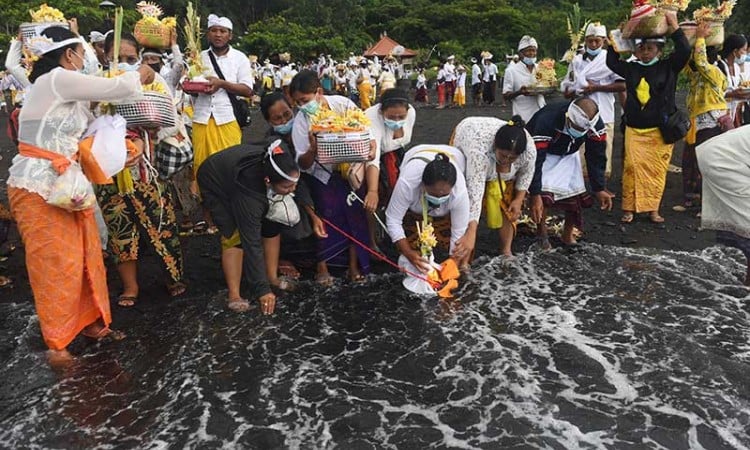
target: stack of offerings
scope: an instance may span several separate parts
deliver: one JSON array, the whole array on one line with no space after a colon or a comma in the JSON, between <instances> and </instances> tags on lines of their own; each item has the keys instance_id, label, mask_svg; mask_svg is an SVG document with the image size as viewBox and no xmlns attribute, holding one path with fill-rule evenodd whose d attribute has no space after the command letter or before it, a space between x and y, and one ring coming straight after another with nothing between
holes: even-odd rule
<instances>
[{"instance_id":1,"label":"stack of offerings","mask_svg":"<svg viewBox=\"0 0 750 450\"><path fill-rule=\"evenodd\" d=\"M187 3L186 16L184 28L184 32L186 40L188 71L186 80L182 82L183 91L188 94L195 95L207 93L211 91L211 86L206 77L210 72L209 68L204 67L201 54L201 41L202 37L200 19L191 1Z\"/></svg>"},{"instance_id":2,"label":"stack of offerings","mask_svg":"<svg viewBox=\"0 0 750 450\"><path fill-rule=\"evenodd\" d=\"M164 49L170 47L171 41L171 35L175 32L176 24L176 19L173 17L168 17L160 20L159 18L163 13L160 7L152 3L141 1L136 5L136 9L144 16L135 24L134 31L134 35L139 44L145 47L151 48Z\"/></svg>"},{"instance_id":3,"label":"stack of offerings","mask_svg":"<svg viewBox=\"0 0 750 450\"><path fill-rule=\"evenodd\" d=\"M368 160L370 155L370 122L362 110L356 109L349 109L343 114L339 114L329 109L320 109L315 115L310 118L310 129L317 137L317 159L322 164L334 164L360 162Z\"/></svg>"},{"instance_id":4,"label":"stack of offerings","mask_svg":"<svg viewBox=\"0 0 750 450\"><path fill-rule=\"evenodd\" d=\"M696 29L698 24L706 22L710 25L710 33L705 39L707 46L721 46L724 41L724 22L731 16L736 0L727 0L715 7L705 6L694 11L693 15L694 21L688 21L680 23L680 26L683 30L691 45L694 45L696 38Z\"/></svg>"},{"instance_id":5,"label":"stack of offerings","mask_svg":"<svg viewBox=\"0 0 750 450\"><path fill-rule=\"evenodd\" d=\"M555 69L555 62L552 58L547 58L542 60L537 64L535 76L535 83L529 87L529 91L534 94L543 95L548 95L557 92L559 86L557 76Z\"/></svg>"},{"instance_id":6,"label":"stack of offerings","mask_svg":"<svg viewBox=\"0 0 750 450\"><path fill-rule=\"evenodd\" d=\"M629 20L624 25L621 29L623 39L647 38L660 37L665 36L669 30L665 14L666 10L656 5L651 4L648 0L634 0Z\"/></svg>"},{"instance_id":7,"label":"stack of offerings","mask_svg":"<svg viewBox=\"0 0 750 450\"><path fill-rule=\"evenodd\" d=\"M69 25L65 17L61 11L46 4L42 4L37 10L30 10L31 22L25 22L20 25L20 31L23 37L25 56L31 60L36 59L28 49L31 42L35 39L41 36L42 31L51 26L57 26L69 29Z\"/></svg>"}]
</instances>

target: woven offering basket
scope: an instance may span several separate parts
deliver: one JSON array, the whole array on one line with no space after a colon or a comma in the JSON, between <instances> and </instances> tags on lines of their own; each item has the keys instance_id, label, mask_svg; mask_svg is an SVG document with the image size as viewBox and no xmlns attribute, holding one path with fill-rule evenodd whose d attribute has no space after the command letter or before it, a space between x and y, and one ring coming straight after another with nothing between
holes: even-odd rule
<instances>
[{"instance_id":1,"label":"woven offering basket","mask_svg":"<svg viewBox=\"0 0 750 450\"><path fill-rule=\"evenodd\" d=\"M370 134L368 130L363 131L349 132L321 132L317 133L317 159L322 164L337 164L347 162L360 162L368 160L370 152Z\"/></svg>"},{"instance_id":2,"label":"woven offering basket","mask_svg":"<svg viewBox=\"0 0 750 450\"><path fill-rule=\"evenodd\" d=\"M140 21L135 25L133 33L138 43L145 47L164 49L170 47L170 42L171 30L167 27L161 24L153 24Z\"/></svg>"},{"instance_id":3,"label":"woven offering basket","mask_svg":"<svg viewBox=\"0 0 750 450\"><path fill-rule=\"evenodd\" d=\"M669 29L664 10L657 9L654 13L643 17L629 19L621 29L623 38L627 39L644 38L659 37L664 36L668 33Z\"/></svg>"},{"instance_id":4,"label":"woven offering basket","mask_svg":"<svg viewBox=\"0 0 750 450\"><path fill-rule=\"evenodd\" d=\"M171 96L155 92L143 92L143 99L132 103L116 104L116 112L125 118L128 127L153 128L168 128L176 126L176 119Z\"/></svg>"},{"instance_id":5,"label":"woven offering basket","mask_svg":"<svg viewBox=\"0 0 750 450\"><path fill-rule=\"evenodd\" d=\"M202 94L210 92L211 86L207 81L197 81L187 80L182 82L182 87L183 91L188 94Z\"/></svg>"}]
</instances>

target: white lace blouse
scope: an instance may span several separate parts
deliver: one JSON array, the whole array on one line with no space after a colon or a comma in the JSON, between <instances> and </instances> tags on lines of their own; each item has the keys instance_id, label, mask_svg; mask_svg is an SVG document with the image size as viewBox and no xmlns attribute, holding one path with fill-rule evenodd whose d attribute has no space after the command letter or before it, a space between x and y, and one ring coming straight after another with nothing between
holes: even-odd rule
<instances>
[{"instance_id":1,"label":"white lace blouse","mask_svg":"<svg viewBox=\"0 0 750 450\"><path fill-rule=\"evenodd\" d=\"M93 118L89 107L91 101L110 101L136 99L141 94L140 74L134 71L112 79L86 75L61 68L57 68L38 78L27 96L19 117L19 141L50 151L61 154L69 158L77 152L79 140ZM16 155L9 170L8 186L27 190L38 194L46 200L57 175L49 160Z\"/></svg>"},{"instance_id":2,"label":"white lace blouse","mask_svg":"<svg viewBox=\"0 0 750 450\"><path fill-rule=\"evenodd\" d=\"M460 122L456 127L454 133L453 146L459 148L466 157L466 182L470 203L470 213L469 220L478 223L481 214L486 181L497 179L494 154L494 139L498 130L508 122L492 117L468 117ZM515 190L527 191L533 178L536 160L536 149L532 137L526 132L527 142L526 149L512 165L509 173L500 175L504 181L515 180Z\"/></svg>"}]
</instances>

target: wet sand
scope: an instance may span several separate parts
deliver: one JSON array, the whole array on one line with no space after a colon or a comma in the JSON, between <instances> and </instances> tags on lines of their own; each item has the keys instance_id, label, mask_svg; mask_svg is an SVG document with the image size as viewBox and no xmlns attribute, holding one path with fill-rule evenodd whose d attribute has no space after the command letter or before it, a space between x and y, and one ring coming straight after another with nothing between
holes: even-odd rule
<instances>
[{"instance_id":1,"label":"wet sand","mask_svg":"<svg viewBox=\"0 0 750 450\"><path fill-rule=\"evenodd\" d=\"M697 210L681 213L672 212L672 207L681 201L681 174L669 172L661 213L666 219L665 224L651 224L646 216L638 217L631 225L620 224L620 198L615 198L613 212L600 211L597 205L585 211L585 235L580 241L607 245L691 251L713 245L713 232L699 232L700 219L696 218ZM225 289L220 264L220 248L217 236L196 236L183 239L188 293L180 301L188 301L212 295ZM454 127L463 118L471 116L493 116L506 119L510 117L510 107L474 107L470 105L465 108L436 109L430 106L418 108L416 124L412 144L434 143L439 144L447 143ZM119 327L127 329L127 321L136 320L140 314L161 310L171 301L167 296L160 270L152 254L146 251L138 266L141 288L140 302L137 308L128 310L113 306L114 320ZM0 302L33 302L24 263L24 251L14 227L9 240L18 247L5 262L0 262L0 272L12 278L14 282L13 288L0 289ZM15 150L4 132L0 137L0 198L7 203L6 188L7 170ZM619 194L622 162L622 136L616 126L613 178L609 181L609 190ZM494 256L498 254L498 235L481 228L477 246L477 256ZM253 112L253 124L246 132L246 139L257 139L265 131L264 123L258 112ZM113 299L119 292L120 284L114 268L110 263L110 292ZM520 236L514 246L514 252L523 252L534 240L530 237ZM672 163L679 166L682 142L675 147ZM388 270L383 263L375 263L376 272ZM0 112L0 121L4 126L8 115ZM560 243L553 239L553 246ZM562 101L560 97L550 101Z\"/></svg>"}]
</instances>

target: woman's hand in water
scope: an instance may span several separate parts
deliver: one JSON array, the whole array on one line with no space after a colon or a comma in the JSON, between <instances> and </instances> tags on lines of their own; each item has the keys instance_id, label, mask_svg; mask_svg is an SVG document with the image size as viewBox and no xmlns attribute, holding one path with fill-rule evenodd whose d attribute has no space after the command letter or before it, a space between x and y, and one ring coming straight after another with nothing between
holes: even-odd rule
<instances>
[{"instance_id":1,"label":"woman's hand in water","mask_svg":"<svg viewBox=\"0 0 750 450\"><path fill-rule=\"evenodd\" d=\"M261 309L261 313L264 315L270 315L274 313L276 297L276 295L272 293L267 293L259 298L259 302Z\"/></svg>"}]
</instances>

